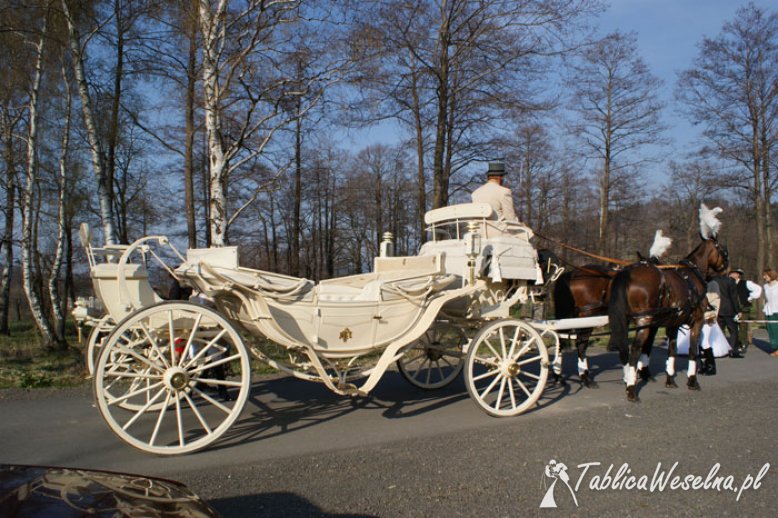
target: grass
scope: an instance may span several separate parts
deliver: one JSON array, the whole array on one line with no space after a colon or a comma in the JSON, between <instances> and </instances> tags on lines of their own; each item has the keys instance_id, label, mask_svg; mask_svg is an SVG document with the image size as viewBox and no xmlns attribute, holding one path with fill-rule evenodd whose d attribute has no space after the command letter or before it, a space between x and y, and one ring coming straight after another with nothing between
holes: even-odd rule
<instances>
[{"instance_id":1,"label":"grass","mask_svg":"<svg viewBox=\"0 0 778 518\"><path fill-rule=\"evenodd\" d=\"M40 337L32 320L11 323L11 336L0 335L0 388L24 388L69 387L77 386L86 383L86 370L83 360L83 346L77 343L74 322L68 322L66 334L70 347L67 351L53 351L41 346Z\"/></svg>"}]
</instances>

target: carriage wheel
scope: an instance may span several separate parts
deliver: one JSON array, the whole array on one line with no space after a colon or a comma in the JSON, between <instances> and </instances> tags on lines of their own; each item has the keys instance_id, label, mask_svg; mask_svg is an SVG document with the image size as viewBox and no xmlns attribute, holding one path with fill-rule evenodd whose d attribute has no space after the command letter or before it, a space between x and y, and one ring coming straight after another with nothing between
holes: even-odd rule
<instances>
[{"instance_id":1,"label":"carriage wheel","mask_svg":"<svg viewBox=\"0 0 778 518\"><path fill-rule=\"evenodd\" d=\"M94 390L98 408L109 428L125 442L146 452L165 455L189 453L203 448L219 438L239 417L250 391L250 364L248 352L239 334L227 320L210 308L186 302L165 302L135 312L119 324L102 349L96 367Z\"/></svg>"},{"instance_id":2,"label":"carriage wheel","mask_svg":"<svg viewBox=\"0 0 778 518\"><path fill-rule=\"evenodd\" d=\"M92 329L90 333L86 350L86 360L89 376L92 377L95 371L95 367L101 348L103 340L108 336L115 327L116 323L110 315L104 315Z\"/></svg>"},{"instance_id":3,"label":"carriage wheel","mask_svg":"<svg viewBox=\"0 0 778 518\"><path fill-rule=\"evenodd\" d=\"M549 370L549 361L547 349L539 333L527 323L517 320L498 320L490 323L480 330L471 343L468 351L465 378L467 389L472 399L488 414L499 417L519 415L536 403L544 390Z\"/></svg>"},{"instance_id":4,"label":"carriage wheel","mask_svg":"<svg viewBox=\"0 0 778 518\"><path fill-rule=\"evenodd\" d=\"M464 351L468 341L465 331L460 327L450 323L440 321L435 323L427 332L408 348L404 355L397 362L398 368L403 377L414 386L424 389L436 389L441 388L453 382L462 370L464 363Z\"/></svg>"}]
</instances>

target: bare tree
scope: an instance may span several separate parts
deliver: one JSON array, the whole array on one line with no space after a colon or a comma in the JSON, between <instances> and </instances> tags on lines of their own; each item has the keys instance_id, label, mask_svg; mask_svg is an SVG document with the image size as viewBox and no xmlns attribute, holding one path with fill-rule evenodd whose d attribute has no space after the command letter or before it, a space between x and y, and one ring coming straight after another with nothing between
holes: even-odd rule
<instances>
[{"instance_id":1,"label":"bare tree","mask_svg":"<svg viewBox=\"0 0 778 518\"><path fill-rule=\"evenodd\" d=\"M573 130L580 138L596 161L599 189L599 216L598 247L601 254L606 254L608 246L609 215L613 186L634 172L637 166L647 159L640 149L660 142L660 134L663 128L659 118L662 106L656 94L662 82L653 75L637 52L636 35L615 32L583 50L579 61L573 65L571 81L572 91L572 108L579 116L578 122L574 123Z\"/></svg>"},{"instance_id":2,"label":"bare tree","mask_svg":"<svg viewBox=\"0 0 778 518\"><path fill-rule=\"evenodd\" d=\"M516 186L512 188L514 196L518 196L520 202L516 204L519 219L538 231L542 231L549 222L548 216L553 209L551 205L556 193L559 180L558 165L555 160L550 134L542 122L530 121L517 124L513 137L506 140L503 146L506 152L506 159L511 163Z\"/></svg>"},{"instance_id":3,"label":"bare tree","mask_svg":"<svg viewBox=\"0 0 778 518\"><path fill-rule=\"evenodd\" d=\"M36 285L36 279L42 270L38 261L38 224L41 200L36 194L39 169L38 156L40 151L39 130L41 103L40 95L42 78L44 73L44 59L45 45L49 37L49 9L41 9L41 24L35 46L35 61L33 67L33 76L29 91L28 115L27 154L25 178L21 193L22 221L21 257L23 287L34 319L46 345L61 348L68 347L64 337L59 333L60 329L55 328L43 305L42 294Z\"/></svg>"},{"instance_id":4,"label":"bare tree","mask_svg":"<svg viewBox=\"0 0 778 518\"><path fill-rule=\"evenodd\" d=\"M312 77L301 78L285 74L283 68L283 55L294 51L295 47L289 40L300 36L299 32L281 31L280 26L298 21L299 0L253 0L242 2L199 0L199 17L203 64L204 105L209 157L210 231L212 245L219 246L226 244L231 217L227 205L230 174L262 154L277 131L305 114L320 97L332 71L318 69ZM298 98L307 96L309 100L294 113L283 110ZM306 37L315 37L312 29Z\"/></svg>"},{"instance_id":5,"label":"bare tree","mask_svg":"<svg viewBox=\"0 0 778 518\"><path fill-rule=\"evenodd\" d=\"M693 121L703 125L705 138L713 145L718 156L740 168L740 184L750 185L750 192L755 204L756 217L754 222L757 253L757 270L761 271L772 256L772 219L771 202L776 180L771 164L774 159L772 151L778 138L778 13L749 4L737 10L734 19L724 24L721 33L714 38L704 38L691 68L682 73L678 85L678 96L685 104Z\"/></svg>"},{"instance_id":6,"label":"bare tree","mask_svg":"<svg viewBox=\"0 0 778 518\"><path fill-rule=\"evenodd\" d=\"M22 118L23 111L15 108L11 104L10 93L6 90L7 96L3 103L0 122L2 130L3 156L5 171L2 184L5 197L3 205L4 225L0 248L2 252L3 264L0 274L0 333L10 335L9 321L11 280L13 268L14 246L13 237L15 225L16 197L17 183L16 179L17 157L18 152L15 143L16 138L15 131Z\"/></svg>"},{"instance_id":7,"label":"bare tree","mask_svg":"<svg viewBox=\"0 0 778 518\"><path fill-rule=\"evenodd\" d=\"M396 118L412 129L417 152L420 217L425 209L425 182L422 174L426 158L431 158L433 209L448 204L451 177L472 161L494 156L494 138L510 111L528 111L545 107L533 80L543 76L542 59L568 50L578 22L582 16L597 9L598 2L556 0L541 2L526 0L517 1L429 0L379 0L379 10L367 9L368 19L355 37L357 50L369 56L371 48L380 61L369 65L362 75L369 79L363 83L378 92L377 100L382 101L384 109L378 116Z\"/></svg>"}]
</instances>

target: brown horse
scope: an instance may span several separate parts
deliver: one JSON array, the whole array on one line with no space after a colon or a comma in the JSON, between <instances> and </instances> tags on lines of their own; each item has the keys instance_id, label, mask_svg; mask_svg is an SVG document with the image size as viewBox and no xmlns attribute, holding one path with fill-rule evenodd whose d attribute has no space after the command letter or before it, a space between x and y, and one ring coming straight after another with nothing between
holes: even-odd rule
<instances>
[{"instance_id":1,"label":"brown horse","mask_svg":"<svg viewBox=\"0 0 778 518\"><path fill-rule=\"evenodd\" d=\"M556 282L553 292L556 319L592 317L608 315L608 301L610 297L610 283L619 270L596 264L589 264L564 273ZM598 386L589 372L586 353L592 332L592 328L584 328L570 331L576 336L575 343L578 356L578 370L581 381L587 388L597 388Z\"/></svg>"},{"instance_id":2,"label":"brown horse","mask_svg":"<svg viewBox=\"0 0 778 518\"><path fill-rule=\"evenodd\" d=\"M636 370L641 354L652 343L659 327L666 327L669 343L666 387L674 387L676 346L678 328L686 323L690 329L690 343L687 387L696 391L699 387L696 377L696 363L698 340L707 306L706 285L713 273L721 272L728 267L728 255L725 247L719 244L714 234L700 243L678 266L670 268L643 261L630 265L616 275L611 285L611 296L608 313L611 336L609 348L618 350L624 367L628 401L637 401L636 386ZM628 326L630 322L635 322L637 329L632 346L628 347Z\"/></svg>"}]
</instances>

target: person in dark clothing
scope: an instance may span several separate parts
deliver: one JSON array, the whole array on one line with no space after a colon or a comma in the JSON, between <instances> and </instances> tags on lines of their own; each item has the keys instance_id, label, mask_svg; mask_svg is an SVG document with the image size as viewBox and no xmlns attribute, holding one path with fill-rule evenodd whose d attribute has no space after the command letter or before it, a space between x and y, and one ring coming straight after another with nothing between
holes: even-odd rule
<instances>
[{"instance_id":1,"label":"person in dark clothing","mask_svg":"<svg viewBox=\"0 0 778 518\"><path fill-rule=\"evenodd\" d=\"M732 358L742 358L739 335L739 328L737 318L736 318L740 310L736 283L730 276L721 275L712 279L718 284L720 293L720 304L717 321L720 327L727 337L731 348L729 355Z\"/></svg>"}]
</instances>

